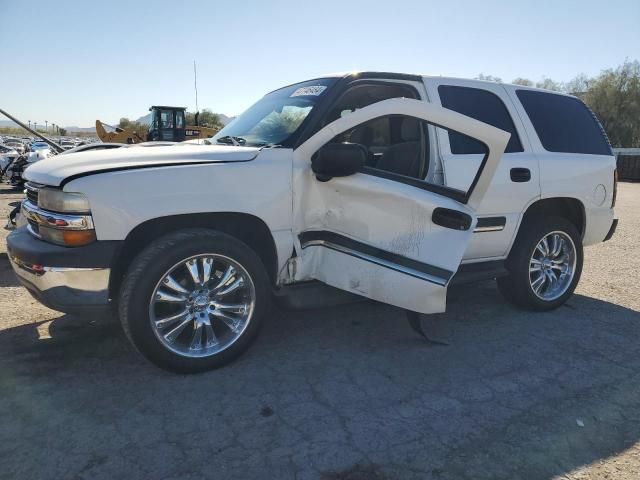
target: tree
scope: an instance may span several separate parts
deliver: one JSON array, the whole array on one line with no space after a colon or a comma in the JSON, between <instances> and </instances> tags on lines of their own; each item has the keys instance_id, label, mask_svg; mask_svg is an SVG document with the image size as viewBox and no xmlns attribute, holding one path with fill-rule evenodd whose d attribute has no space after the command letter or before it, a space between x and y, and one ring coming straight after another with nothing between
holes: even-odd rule
<instances>
[{"instance_id":1,"label":"tree","mask_svg":"<svg viewBox=\"0 0 640 480\"><path fill-rule=\"evenodd\" d=\"M573 79L564 85L564 91L573 95L582 97L587 90L589 90L591 82L594 80L589 78L583 73L577 76Z\"/></svg>"},{"instance_id":2,"label":"tree","mask_svg":"<svg viewBox=\"0 0 640 480\"><path fill-rule=\"evenodd\" d=\"M518 77L512 81L512 84L520 85L525 86L531 87L534 86L534 82L528 79L520 77Z\"/></svg>"},{"instance_id":3,"label":"tree","mask_svg":"<svg viewBox=\"0 0 640 480\"><path fill-rule=\"evenodd\" d=\"M64 128L60 127L59 130L60 137L61 136L66 136L67 134L67 130Z\"/></svg>"},{"instance_id":4,"label":"tree","mask_svg":"<svg viewBox=\"0 0 640 480\"><path fill-rule=\"evenodd\" d=\"M555 91L563 91L563 84L558 82L556 82L551 79L544 77L543 77L541 81L536 82L535 86L538 88Z\"/></svg>"},{"instance_id":5,"label":"tree","mask_svg":"<svg viewBox=\"0 0 640 480\"><path fill-rule=\"evenodd\" d=\"M219 115L213 112L209 109L205 109L199 113L198 120L198 125L221 129L224 125L220 119ZM192 126L196 125L195 117L195 113L191 112L186 112L186 121L188 126Z\"/></svg>"},{"instance_id":6,"label":"tree","mask_svg":"<svg viewBox=\"0 0 640 480\"><path fill-rule=\"evenodd\" d=\"M588 90L582 96L583 100L587 103L600 119L606 131L613 146L620 147L640 147L640 64L637 60L632 62L626 61L616 69L605 70L596 78L590 81Z\"/></svg>"},{"instance_id":7,"label":"tree","mask_svg":"<svg viewBox=\"0 0 640 480\"><path fill-rule=\"evenodd\" d=\"M503 83L502 79L499 77L494 76L490 75L485 75L481 73L476 77L477 80L490 81L490 82Z\"/></svg>"},{"instance_id":8,"label":"tree","mask_svg":"<svg viewBox=\"0 0 640 480\"><path fill-rule=\"evenodd\" d=\"M133 122L127 118L125 117L121 117L117 126L123 129L129 128L132 124Z\"/></svg>"},{"instance_id":9,"label":"tree","mask_svg":"<svg viewBox=\"0 0 640 480\"><path fill-rule=\"evenodd\" d=\"M119 128L126 129L133 131L137 133L144 138L149 129L148 125L140 123L136 121L132 121L125 117L122 117L119 122L118 125Z\"/></svg>"}]
</instances>

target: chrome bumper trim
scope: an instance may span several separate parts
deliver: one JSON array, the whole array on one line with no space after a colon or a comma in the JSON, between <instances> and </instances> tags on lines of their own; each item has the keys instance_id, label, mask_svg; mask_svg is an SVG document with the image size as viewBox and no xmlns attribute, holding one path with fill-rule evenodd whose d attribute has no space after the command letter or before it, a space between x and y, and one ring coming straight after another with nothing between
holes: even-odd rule
<instances>
[{"instance_id":1,"label":"chrome bumper trim","mask_svg":"<svg viewBox=\"0 0 640 480\"><path fill-rule=\"evenodd\" d=\"M50 308L64 312L70 312L89 307L104 307L108 305L108 292L110 272L110 268L86 268L52 267L25 263L9 253L9 259L13 269L19 280L37 299Z\"/></svg>"},{"instance_id":2,"label":"chrome bumper trim","mask_svg":"<svg viewBox=\"0 0 640 480\"><path fill-rule=\"evenodd\" d=\"M21 211L26 219L40 225L52 228L68 230L86 230L95 229L91 215L85 215L65 214L53 212L41 209L28 200L23 201Z\"/></svg>"}]
</instances>

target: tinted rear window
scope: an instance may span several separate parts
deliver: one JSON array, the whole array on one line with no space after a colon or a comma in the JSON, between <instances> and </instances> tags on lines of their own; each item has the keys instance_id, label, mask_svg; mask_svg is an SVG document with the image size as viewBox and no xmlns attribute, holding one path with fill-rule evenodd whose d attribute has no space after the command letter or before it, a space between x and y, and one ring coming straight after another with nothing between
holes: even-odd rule
<instances>
[{"instance_id":1,"label":"tinted rear window","mask_svg":"<svg viewBox=\"0 0 640 480\"><path fill-rule=\"evenodd\" d=\"M605 133L599 122L591 110L579 99L562 95L528 90L517 90L517 95L530 119L543 146L547 151L568 153L612 155L612 151Z\"/></svg>"},{"instance_id":2,"label":"tinted rear window","mask_svg":"<svg viewBox=\"0 0 640 480\"><path fill-rule=\"evenodd\" d=\"M502 100L495 94L486 90L475 88L441 85L438 90L442 106L501 129L511 133L510 139L505 151L506 153L523 151L519 137L512 119ZM448 132L452 154L469 154L484 153L486 150L484 146L470 137L453 132Z\"/></svg>"}]
</instances>

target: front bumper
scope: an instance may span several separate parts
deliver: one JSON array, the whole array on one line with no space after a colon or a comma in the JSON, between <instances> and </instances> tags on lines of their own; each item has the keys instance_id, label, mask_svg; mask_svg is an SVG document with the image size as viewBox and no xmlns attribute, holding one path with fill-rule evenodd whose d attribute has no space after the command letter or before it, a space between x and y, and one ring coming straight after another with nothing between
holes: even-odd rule
<instances>
[{"instance_id":1,"label":"front bumper","mask_svg":"<svg viewBox=\"0 0 640 480\"><path fill-rule=\"evenodd\" d=\"M8 256L13 269L21 284L39 301L50 308L67 313L80 313L106 311L110 308L109 296L110 266L120 242L96 242L85 247L68 248L50 244L33 237L23 226L11 233L7 238Z\"/></svg>"}]
</instances>

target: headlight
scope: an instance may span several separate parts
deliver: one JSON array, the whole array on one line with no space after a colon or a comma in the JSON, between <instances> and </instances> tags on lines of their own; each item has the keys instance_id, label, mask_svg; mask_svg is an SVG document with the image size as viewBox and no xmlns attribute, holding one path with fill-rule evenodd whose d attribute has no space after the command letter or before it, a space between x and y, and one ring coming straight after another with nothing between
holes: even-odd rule
<instances>
[{"instance_id":1,"label":"headlight","mask_svg":"<svg viewBox=\"0 0 640 480\"><path fill-rule=\"evenodd\" d=\"M61 190L46 188L41 188L38 193L38 206L45 210L64 213L90 213L90 206L88 200L84 194L78 193L65 192Z\"/></svg>"}]
</instances>

